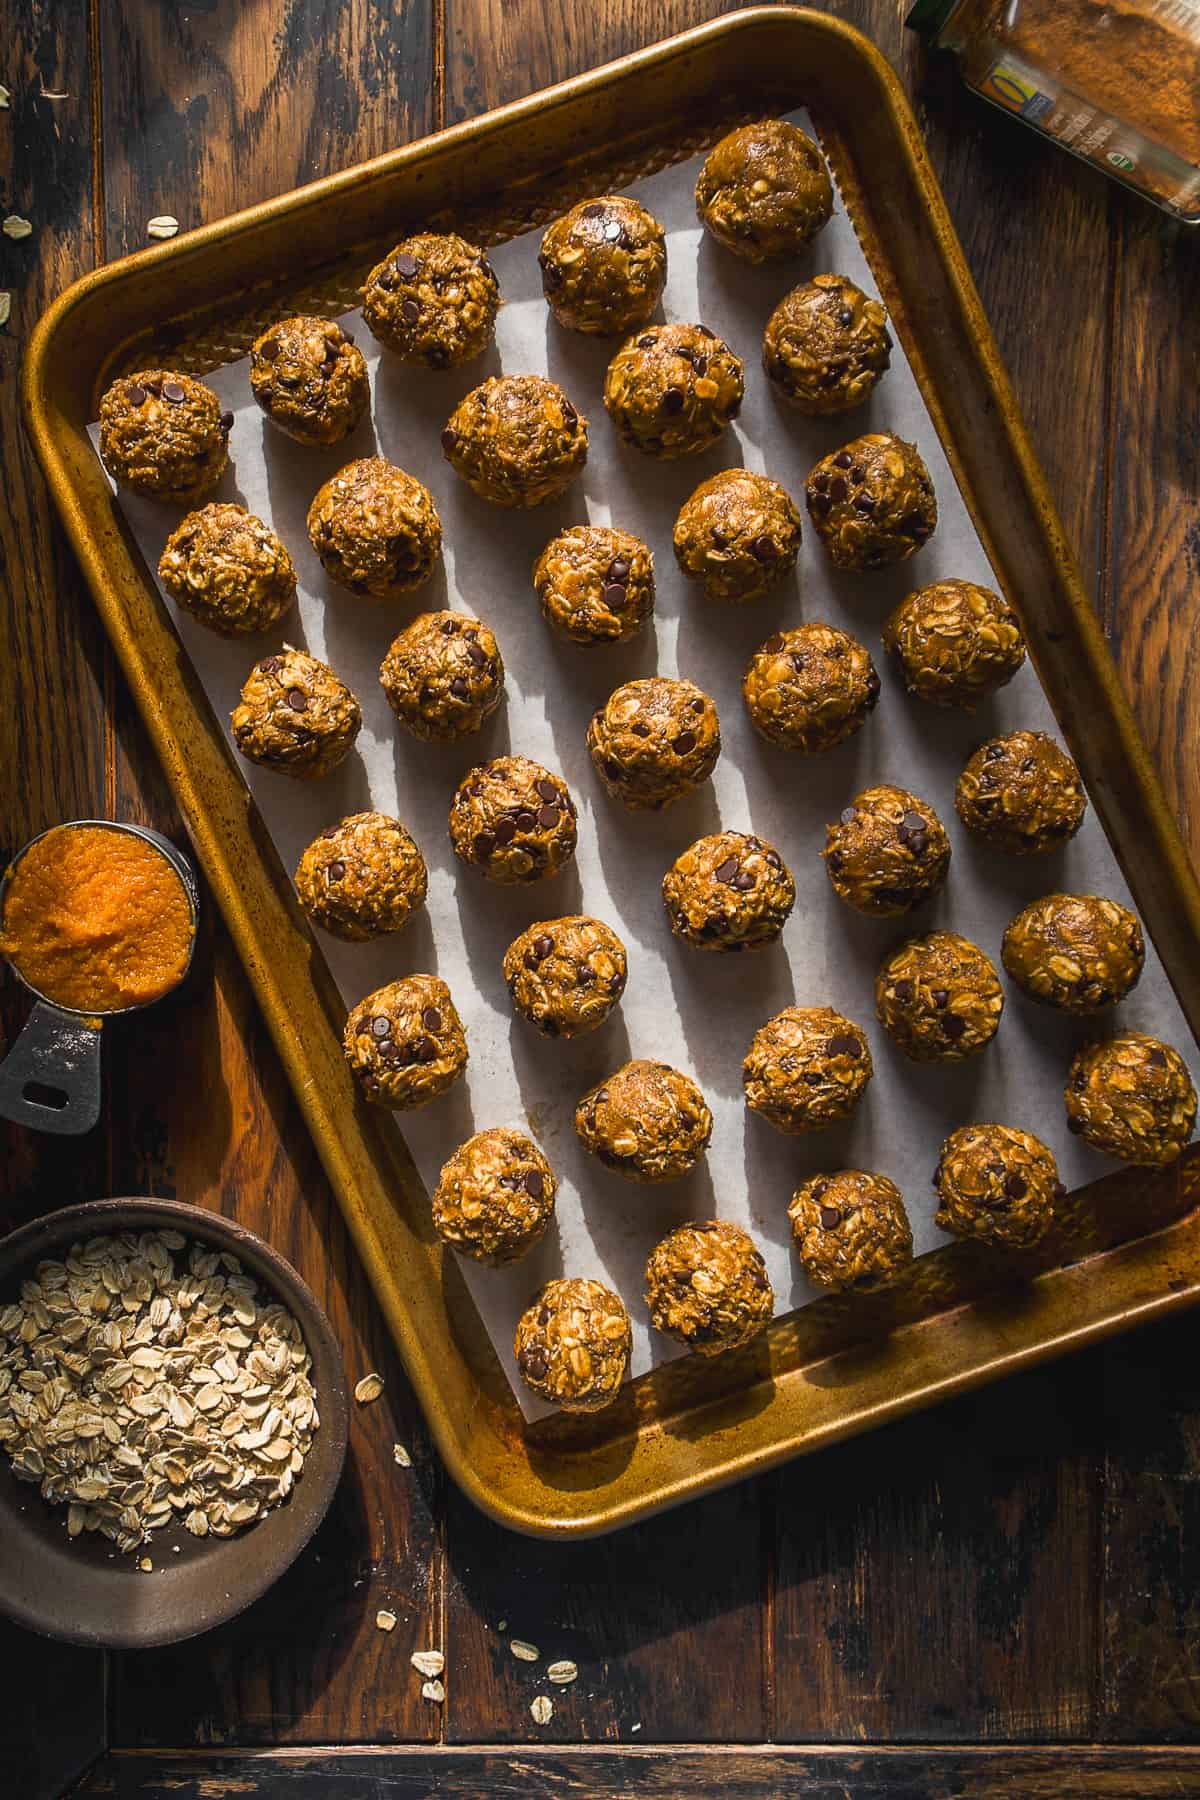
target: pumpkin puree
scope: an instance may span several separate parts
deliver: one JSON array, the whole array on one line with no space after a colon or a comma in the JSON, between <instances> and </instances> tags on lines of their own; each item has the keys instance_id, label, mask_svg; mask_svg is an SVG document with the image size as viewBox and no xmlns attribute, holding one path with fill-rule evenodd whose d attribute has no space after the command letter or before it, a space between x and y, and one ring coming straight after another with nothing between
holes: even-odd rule
<instances>
[{"instance_id":1,"label":"pumpkin puree","mask_svg":"<svg viewBox=\"0 0 1200 1800\"><path fill-rule=\"evenodd\" d=\"M194 933L191 903L183 882L164 854L138 835L97 826L62 826L51 829L22 856L10 874L0 926L0 950L36 992L63 1008L83 1012L104 1012L148 1004L171 990L186 972Z\"/></svg>"}]
</instances>

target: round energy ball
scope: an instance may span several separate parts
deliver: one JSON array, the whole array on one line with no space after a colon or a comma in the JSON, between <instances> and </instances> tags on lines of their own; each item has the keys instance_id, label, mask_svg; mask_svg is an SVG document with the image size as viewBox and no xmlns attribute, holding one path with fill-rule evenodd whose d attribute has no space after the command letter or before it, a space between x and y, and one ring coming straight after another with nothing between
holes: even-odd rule
<instances>
[{"instance_id":1,"label":"round energy ball","mask_svg":"<svg viewBox=\"0 0 1200 1800\"><path fill-rule=\"evenodd\" d=\"M949 578L909 594L888 618L883 633L884 648L895 658L908 691L933 704L973 710L979 701L1008 683L1022 667L1027 652L1017 616L1004 600L988 589L966 581Z\"/></svg>"},{"instance_id":2,"label":"round energy ball","mask_svg":"<svg viewBox=\"0 0 1200 1800\"><path fill-rule=\"evenodd\" d=\"M308 511L307 528L312 546L330 579L357 595L383 600L399 597L423 584L433 572L441 553L442 535L440 519L431 494L421 482L381 457L371 457L349 463L319 489Z\"/></svg>"},{"instance_id":3,"label":"round energy ball","mask_svg":"<svg viewBox=\"0 0 1200 1800\"><path fill-rule=\"evenodd\" d=\"M932 896L945 883L952 852L946 831L933 808L907 790L884 784L863 790L827 830L827 844L822 853L830 882L840 898L860 912L875 916L894 916L908 911Z\"/></svg>"},{"instance_id":4,"label":"round energy ball","mask_svg":"<svg viewBox=\"0 0 1200 1800\"><path fill-rule=\"evenodd\" d=\"M696 183L696 206L701 223L723 247L752 264L796 255L830 219L833 209L833 188L823 157L813 140L791 122L768 119L737 128L724 137L707 157Z\"/></svg>"},{"instance_id":5,"label":"round energy ball","mask_svg":"<svg viewBox=\"0 0 1200 1800\"><path fill-rule=\"evenodd\" d=\"M206 384L184 373L149 369L114 381L101 398L99 450L103 465L118 486L147 497L185 504L200 498L219 482L228 462L228 437L235 415L222 409L216 394Z\"/></svg>"},{"instance_id":6,"label":"round energy ball","mask_svg":"<svg viewBox=\"0 0 1200 1800\"><path fill-rule=\"evenodd\" d=\"M308 919L343 941L364 942L401 929L426 900L427 870L423 856L411 835L397 820L371 811L350 815L324 831L303 851L294 876L299 902Z\"/></svg>"},{"instance_id":7,"label":"round energy ball","mask_svg":"<svg viewBox=\"0 0 1200 1800\"><path fill-rule=\"evenodd\" d=\"M928 470L916 447L888 432L863 435L821 459L810 472L806 486L807 507L815 528L836 568L865 571L906 560L929 539L937 525L937 504Z\"/></svg>"},{"instance_id":8,"label":"round energy ball","mask_svg":"<svg viewBox=\"0 0 1200 1800\"><path fill-rule=\"evenodd\" d=\"M1172 1046L1142 1033L1128 1032L1081 1047L1072 1061L1065 1089L1068 1128L1095 1148L1128 1163L1159 1167L1177 1159L1191 1139L1197 1112L1197 1096L1184 1061Z\"/></svg>"},{"instance_id":9,"label":"round energy ball","mask_svg":"<svg viewBox=\"0 0 1200 1800\"><path fill-rule=\"evenodd\" d=\"M523 1380L534 1394L568 1412L597 1412L614 1401L625 1377L632 1348L630 1317L619 1297L601 1283L590 1279L572 1278L551 1281L542 1289L518 1322L514 1340L514 1355Z\"/></svg>"},{"instance_id":10,"label":"round energy ball","mask_svg":"<svg viewBox=\"0 0 1200 1800\"><path fill-rule=\"evenodd\" d=\"M518 1261L541 1239L553 1214L557 1182L548 1161L534 1142L523 1133L505 1127L479 1131L457 1149L442 1167L431 1201L433 1227L439 1239L466 1256L495 1268Z\"/></svg>"},{"instance_id":11,"label":"round energy ball","mask_svg":"<svg viewBox=\"0 0 1200 1800\"><path fill-rule=\"evenodd\" d=\"M607 923L589 916L573 915L532 924L509 945L503 960L503 973L514 1009L546 1036L572 1038L596 1029L609 1017L625 990L628 962L623 942Z\"/></svg>"},{"instance_id":12,"label":"round energy ball","mask_svg":"<svg viewBox=\"0 0 1200 1800\"><path fill-rule=\"evenodd\" d=\"M665 285L667 260L664 227L638 201L624 195L608 195L578 203L549 227L543 237L539 257L544 295L558 323L569 330L601 335L627 332L647 320L657 305Z\"/></svg>"},{"instance_id":13,"label":"round energy ball","mask_svg":"<svg viewBox=\"0 0 1200 1800\"><path fill-rule=\"evenodd\" d=\"M588 724L587 743L594 767L605 790L631 810L662 810L710 778L721 751L720 727L714 701L689 681L656 676L631 681L617 688Z\"/></svg>"},{"instance_id":14,"label":"round energy ball","mask_svg":"<svg viewBox=\"0 0 1200 1800\"><path fill-rule=\"evenodd\" d=\"M348 1015L343 1041L346 1056L368 1100L397 1109L412 1109L423 1105L447 1091L465 1070L469 1056L462 1025L445 982L429 974L414 974L388 984L360 1001Z\"/></svg>"},{"instance_id":15,"label":"round energy ball","mask_svg":"<svg viewBox=\"0 0 1200 1800\"><path fill-rule=\"evenodd\" d=\"M998 1029L1005 998L995 967L982 950L955 932L938 931L903 942L883 960L875 982L876 1015L891 1039L906 1056L917 1063L960 1062L980 1052L991 1040Z\"/></svg>"},{"instance_id":16,"label":"round energy ball","mask_svg":"<svg viewBox=\"0 0 1200 1800\"><path fill-rule=\"evenodd\" d=\"M816 1287L835 1292L872 1291L892 1285L913 1262L913 1237L902 1195L893 1182L881 1174L857 1170L842 1170L809 1178L796 1189L788 1209L796 1251L806 1278Z\"/></svg>"},{"instance_id":17,"label":"round energy ball","mask_svg":"<svg viewBox=\"0 0 1200 1800\"><path fill-rule=\"evenodd\" d=\"M480 498L508 508L530 508L561 494L582 471L588 452L588 424L557 383L537 375L491 377L460 400L441 435L442 451L456 472Z\"/></svg>"},{"instance_id":18,"label":"round energy ball","mask_svg":"<svg viewBox=\"0 0 1200 1800\"><path fill-rule=\"evenodd\" d=\"M534 565L533 582L545 620L558 634L582 646L624 641L636 635L654 612L655 592L653 557L647 545L635 535L606 526L576 525L564 529L547 544Z\"/></svg>"},{"instance_id":19,"label":"round energy ball","mask_svg":"<svg viewBox=\"0 0 1200 1800\"><path fill-rule=\"evenodd\" d=\"M1003 937L1001 954L1005 971L1030 998L1075 1014L1092 1014L1118 1003L1133 989L1142 973L1145 957L1143 935L1136 915L1118 901L1095 896L1052 893L1032 902L1010 922Z\"/></svg>"},{"instance_id":20,"label":"round energy ball","mask_svg":"<svg viewBox=\"0 0 1200 1800\"><path fill-rule=\"evenodd\" d=\"M576 809L562 778L520 755L500 757L468 771L457 789L450 809L449 830L454 851L463 862L481 870L488 878L504 885L531 882L555 873L574 857L577 838Z\"/></svg>"},{"instance_id":21,"label":"round energy ball","mask_svg":"<svg viewBox=\"0 0 1200 1800\"><path fill-rule=\"evenodd\" d=\"M250 380L253 396L265 415L286 435L306 445L333 445L345 438L361 420L371 399L366 364L351 335L332 320L303 314L275 322L259 335L250 351Z\"/></svg>"},{"instance_id":22,"label":"round energy ball","mask_svg":"<svg viewBox=\"0 0 1200 1800\"><path fill-rule=\"evenodd\" d=\"M484 622L452 611L419 613L393 641L380 666L380 681L398 723L415 737L427 741L455 741L478 731L499 705L504 690L504 664L494 634Z\"/></svg>"},{"instance_id":23,"label":"round energy ball","mask_svg":"<svg viewBox=\"0 0 1200 1800\"><path fill-rule=\"evenodd\" d=\"M668 324L649 327L628 339L609 364L604 387L604 404L622 440L645 453L667 460L697 453L713 444L740 410L744 394L744 368L741 360L724 341L702 325Z\"/></svg>"},{"instance_id":24,"label":"round energy ball","mask_svg":"<svg viewBox=\"0 0 1200 1800\"><path fill-rule=\"evenodd\" d=\"M763 1258L749 1235L734 1223L722 1219L684 1224L671 1232L652 1250L645 1268L645 1296L653 1327L702 1355L713 1356L744 1346L767 1327L774 1309L774 1295Z\"/></svg>"},{"instance_id":25,"label":"round energy ball","mask_svg":"<svg viewBox=\"0 0 1200 1800\"><path fill-rule=\"evenodd\" d=\"M261 520L237 504L215 502L186 515L168 539L158 566L159 579L176 603L199 622L223 637L259 633L273 625L296 601L297 575L288 551L274 532Z\"/></svg>"},{"instance_id":26,"label":"round energy ball","mask_svg":"<svg viewBox=\"0 0 1200 1800\"><path fill-rule=\"evenodd\" d=\"M1023 1249L1037 1245L1051 1225L1055 1206L1064 1194L1052 1152L1032 1134L1002 1125L986 1123L965 1126L952 1132L943 1143L933 1183L939 1200L935 1223L944 1231L1006 1248Z\"/></svg>"},{"instance_id":27,"label":"round energy ball","mask_svg":"<svg viewBox=\"0 0 1200 1800\"><path fill-rule=\"evenodd\" d=\"M742 1078L747 1106L778 1129L796 1135L824 1127L848 1116L862 1098L874 1070L868 1042L860 1027L831 1008L788 1006L756 1031L743 1064Z\"/></svg>"},{"instance_id":28,"label":"round energy ball","mask_svg":"<svg viewBox=\"0 0 1200 1800\"><path fill-rule=\"evenodd\" d=\"M960 820L973 834L996 849L1015 855L1039 854L1054 849L1074 836L1082 824L1088 802L1073 759L1045 733L1020 730L989 740L976 750L965 766L956 786L955 803Z\"/></svg>"},{"instance_id":29,"label":"round energy ball","mask_svg":"<svg viewBox=\"0 0 1200 1800\"><path fill-rule=\"evenodd\" d=\"M762 736L780 748L812 753L830 749L860 730L878 702L881 684L868 651L858 640L835 627L815 621L772 634L753 657L743 679L742 693L753 724Z\"/></svg>"},{"instance_id":30,"label":"round energy ball","mask_svg":"<svg viewBox=\"0 0 1200 1800\"><path fill-rule=\"evenodd\" d=\"M575 1112L575 1130L583 1146L609 1168L634 1182L657 1183L678 1179L692 1169L707 1150L713 1127L712 1114L699 1087L687 1076L661 1062L635 1060L627 1063L581 1097Z\"/></svg>"},{"instance_id":31,"label":"round energy ball","mask_svg":"<svg viewBox=\"0 0 1200 1800\"><path fill-rule=\"evenodd\" d=\"M801 538L801 516L783 486L767 477L738 467L719 472L699 485L680 510L673 530L673 547L679 567L686 576L700 583L707 598L738 603L759 599L790 575L795 566Z\"/></svg>"},{"instance_id":32,"label":"round energy ball","mask_svg":"<svg viewBox=\"0 0 1200 1800\"><path fill-rule=\"evenodd\" d=\"M352 750L362 723L358 700L328 665L286 644L281 651L256 663L241 690L241 701L231 714L231 730L237 750L250 761L300 779L316 779L335 769Z\"/></svg>"},{"instance_id":33,"label":"round energy ball","mask_svg":"<svg viewBox=\"0 0 1200 1800\"><path fill-rule=\"evenodd\" d=\"M364 319L376 339L406 363L438 369L465 363L482 354L492 340L500 297L497 278L485 251L454 233L419 233L400 242L370 273L364 287L362 309Z\"/></svg>"},{"instance_id":34,"label":"round energy ball","mask_svg":"<svg viewBox=\"0 0 1200 1800\"><path fill-rule=\"evenodd\" d=\"M824 416L847 411L865 403L889 365L892 345L885 308L842 275L822 274L790 291L778 304L767 323L764 338L764 370L779 395L790 406L807 415Z\"/></svg>"},{"instance_id":35,"label":"round energy ball","mask_svg":"<svg viewBox=\"0 0 1200 1800\"><path fill-rule=\"evenodd\" d=\"M681 854L663 878L662 893L672 931L695 949L728 952L763 947L778 938L795 902L795 882L776 849L763 839L734 832L723 832L700 838Z\"/></svg>"}]
</instances>

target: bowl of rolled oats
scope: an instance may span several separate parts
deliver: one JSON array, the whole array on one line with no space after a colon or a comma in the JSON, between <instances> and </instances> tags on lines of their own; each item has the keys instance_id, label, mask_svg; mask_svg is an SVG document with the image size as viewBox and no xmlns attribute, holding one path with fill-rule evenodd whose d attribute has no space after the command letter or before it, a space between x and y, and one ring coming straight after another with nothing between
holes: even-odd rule
<instances>
[{"instance_id":1,"label":"bowl of rolled oats","mask_svg":"<svg viewBox=\"0 0 1200 1800\"><path fill-rule=\"evenodd\" d=\"M261 1595L295 1560L326 1514L341 1473L347 1443L348 1403L340 1353L327 1319L297 1272L264 1241L225 1217L170 1200L113 1199L67 1208L36 1220L0 1241L0 1610L27 1627L67 1641L127 1648L160 1645L195 1635L229 1619Z\"/></svg>"}]
</instances>

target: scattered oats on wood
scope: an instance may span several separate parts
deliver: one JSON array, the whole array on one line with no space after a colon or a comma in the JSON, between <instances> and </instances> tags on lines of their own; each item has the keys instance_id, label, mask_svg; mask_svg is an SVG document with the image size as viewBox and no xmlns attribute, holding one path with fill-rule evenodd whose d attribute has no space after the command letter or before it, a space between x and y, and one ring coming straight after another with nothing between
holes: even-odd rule
<instances>
[{"instance_id":1,"label":"scattered oats on wood","mask_svg":"<svg viewBox=\"0 0 1200 1800\"><path fill-rule=\"evenodd\" d=\"M373 1402L380 1397L384 1389L383 1379L376 1373L372 1372L360 1379L354 1388L354 1398L362 1406Z\"/></svg>"},{"instance_id":2,"label":"scattered oats on wood","mask_svg":"<svg viewBox=\"0 0 1200 1800\"><path fill-rule=\"evenodd\" d=\"M425 1677L431 1678L439 1676L444 1672L445 1666L444 1654L437 1650L415 1651L410 1658L411 1665Z\"/></svg>"},{"instance_id":3,"label":"scattered oats on wood","mask_svg":"<svg viewBox=\"0 0 1200 1800\"><path fill-rule=\"evenodd\" d=\"M41 1261L22 1284L18 1300L0 1308L0 1441L18 1478L37 1485L49 1504L64 1507L67 1535L99 1531L123 1551L135 1551L160 1527L185 1528L197 1537L229 1537L289 1497L319 1425L309 1356L297 1321L281 1304L262 1294L236 1257L166 1230L100 1236L72 1245L62 1260Z\"/></svg>"},{"instance_id":4,"label":"scattered oats on wood","mask_svg":"<svg viewBox=\"0 0 1200 1800\"><path fill-rule=\"evenodd\" d=\"M506 1632L508 1627L508 1623L507 1619L502 1619L498 1622L497 1629L500 1633Z\"/></svg>"},{"instance_id":5,"label":"scattered oats on wood","mask_svg":"<svg viewBox=\"0 0 1200 1800\"><path fill-rule=\"evenodd\" d=\"M423 1683L421 1691L422 1697L429 1701L439 1704L443 1703L445 1699L445 1689L443 1683L439 1680L428 1680Z\"/></svg>"},{"instance_id":6,"label":"scattered oats on wood","mask_svg":"<svg viewBox=\"0 0 1200 1800\"><path fill-rule=\"evenodd\" d=\"M141 1572L151 1572L154 1566L152 1560L149 1556L143 1556L138 1561L138 1567Z\"/></svg>"},{"instance_id":7,"label":"scattered oats on wood","mask_svg":"<svg viewBox=\"0 0 1200 1800\"><path fill-rule=\"evenodd\" d=\"M535 1722L540 1725L548 1724L552 1718L554 1709L552 1701L545 1695L537 1695L530 1704L530 1713Z\"/></svg>"},{"instance_id":8,"label":"scattered oats on wood","mask_svg":"<svg viewBox=\"0 0 1200 1800\"><path fill-rule=\"evenodd\" d=\"M6 86L0 84L0 110L7 110L10 106L10 92Z\"/></svg>"},{"instance_id":9,"label":"scattered oats on wood","mask_svg":"<svg viewBox=\"0 0 1200 1800\"><path fill-rule=\"evenodd\" d=\"M22 240L27 238L31 235L33 228L32 223L27 218L14 214L10 214L5 217L0 228L5 236L13 240Z\"/></svg>"},{"instance_id":10,"label":"scattered oats on wood","mask_svg":"<svg viewBox=\"0 0 1200 1800\"><path fill-rule=\"evenodd\" d=\"M376 1614L375 1622L378 1629L389 1634L395 1629L397 1622L397 1615L389 1609L380 1609Z\"/></svg>"},{"instance_id":11,"label":"scattered oats on wood","mask_svg":"<svg viewBox=\"0 0 1200 1800\"><path fill-rule=\"evenodd\" d=\"M578 1676L578 1667L572 1660L564 1659L549 1665L547 1672L548 1680L557 1685L566 1685L575 1681Z\"/></svg>"},{"instance_id":12,"label":"scattered oats on wood","mask_svg":"<svg viewBox=\"0 0 1200 1800\"><path fill-rule=\"evenodd\" d=\"M412 1468L412 1459L407 1447L400 1443L396 1443L393 1447L393 1458L396 1465L403 1468Z\"/></svg>"},{"instance_id":13,"label":"scattered oats on wood","mask_svg":"<svg viewBox=\"0 0 1200 1800\"><path fill-rule=\"evenodd\" d=\"M168 239L176 235L179 229L179 224L177 219L170 215L160 215L151 219L147 226L147 235L153 239Z\"/></svg>"},{"instance_id":14,"label":"scattered oats on wood","mask_svg":"<svg viewBox=\"0 0 1200 1800\"><path fill-rule=\"evenodd\" d=\"M539 1660L540 1650L535 1646L523 1640L513 1638L510 1642L510 1649L513 1656L519 1660L531 1662Z\"/></svg>"},{"instance_id":15,"label":"scattered oats on wood","mask_svg":"<svg viewBox=\"0 0 1200 1800\"><path fill-rule=\"evenodd\" d=\"M0 291L0 326L7 324L11 315L12 296L10 291Z\"/></svg>"}]
</instances>

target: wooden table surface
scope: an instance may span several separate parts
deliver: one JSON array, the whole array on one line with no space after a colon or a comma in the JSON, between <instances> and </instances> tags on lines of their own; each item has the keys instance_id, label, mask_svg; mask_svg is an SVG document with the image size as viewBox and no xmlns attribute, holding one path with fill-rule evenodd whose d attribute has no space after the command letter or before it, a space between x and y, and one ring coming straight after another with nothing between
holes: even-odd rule
<instances>
[{"instance_id":1,"label":"wooden table surface","mask_svg":"<svg viewBox=\"0 0 1200 1800\"><path fill-rule=\"evenodd\" d=\"M196 975L174 1007L111 1035L103 1127L75 1142L6 1131L0 1156L0 1229L85 1196L151 1192L233 1213L292 1258L330 1312L350 1371L382 1370L386 1397L353 1418L349 1467L330 1518L298 1565L238 1622L178 1649L105 1657L0 1628L0 1792L25 1800L77 1781L83 1795L511 1796L545 1794L942 1796L1200 1794L1200 1407L1196 1325L1186 1318L1080 1355L606 1540L564 1548L507 1536L451 1489L427 1439L230 944L210 908ZM169 212L190 228L710 17L706 0L9 0L0 69L12 109L0 112L0 209L29 216L34 234L0 250L12 315L0 338L4 651L0 664L0 760L5 848L60 818L100 813L179 831L178 820L21 434L15 393L23 344L39 310L77 274L145 243L148 219ZM1200 242L963 93L946 68L926 69L895 0L843 0L836 9L878 41L915 95L935 165L1067 528L1105 620L1124 679L1193 852L1197 803L1195 622L1200 615ZM581 1668L542 1728L529 1715L537 1672L506 1649L513 1634ZM423 1701L409 1652L433 1644L447 1654L446 1704ZM10 978L0 995L9 1034L24 1010ZM383 1605L400 1619L391 1637L373 1624ZM411 1448L411 1471L394 1464L395 1441Z\"/></svg>"}]
</instances>

